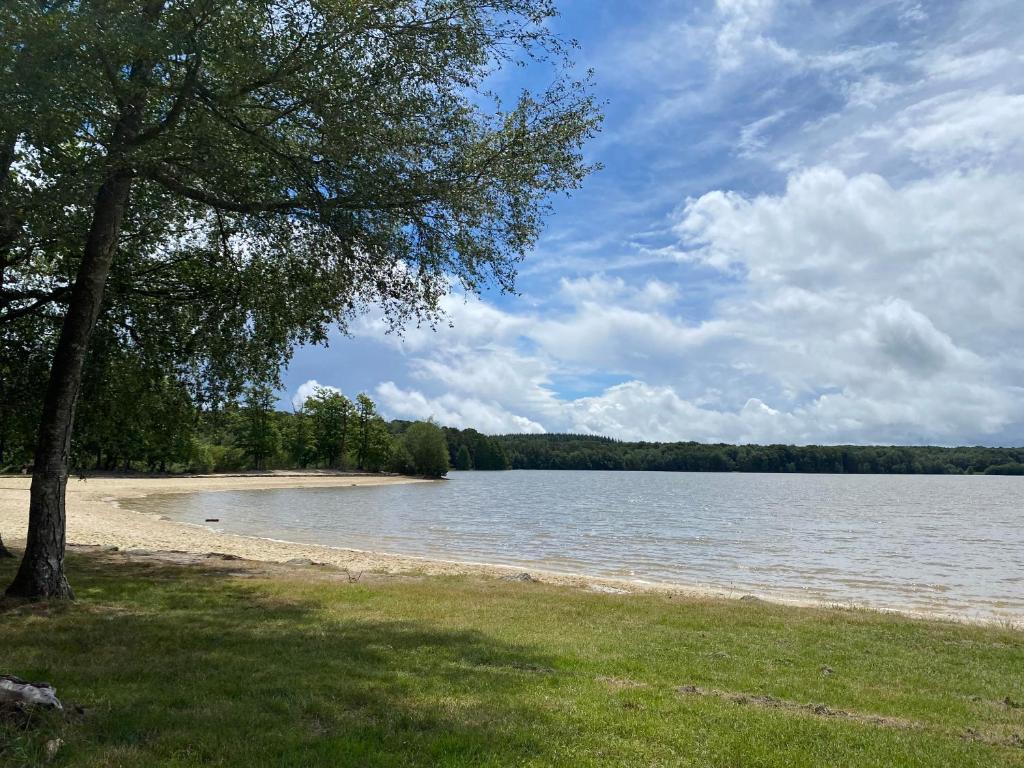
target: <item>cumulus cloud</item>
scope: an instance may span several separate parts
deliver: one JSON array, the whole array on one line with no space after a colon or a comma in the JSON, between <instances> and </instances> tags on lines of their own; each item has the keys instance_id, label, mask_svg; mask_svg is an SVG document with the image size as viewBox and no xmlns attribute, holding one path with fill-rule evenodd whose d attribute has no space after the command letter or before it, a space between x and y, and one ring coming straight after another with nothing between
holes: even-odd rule
<instances>
[{"instance_id":1,"label":"cumulus cloud","mask_svg":"<svg viewBox=\"0 0 1024 768\"><path fill-rule=\"evenodd\" d=\"M422 386L440 385L448 394L433 398L391 386L381 391L386 407L405 415L427 416L499 432L568 429L633 439L826 442L951 441L997 435L1022 419L1018 330L1024 323L1024 278L1019 267L1024 226L1016 201L1023 179L1015 174L953 173L896 186L876 174L849 175L825 165L792 174L782 194L750 196L716 190L686 204L677 224L683 257L741 277L741 288L715 305L712 317L694 324L670 313L679 286L598 276L562 282L558 294L568 309L511 316L493 307L471 310L488 316L500 344L475 345L477 328L466 328L459 345L414 357L413 369ZM551 382L562 372L596 370L643 374L576 399L559 396ZM527 351L513 343L525 339Z\"/></svg>"},{"instance_id":2,"label":"cumulus cloud","mask_svg":"<svg viewBox=\"0 0 1024 768\"><path fill-rule=\"evenodd\" d=\"M857 318L866 318L868 310L897 297L926 316L949 337L988 351L1012 339L998 337L1024 320L1024 279L1019 268L1024 231L1017 200L1023 177L1019 174L951 173L895 187L875 173L850 177L835 168L821 166L791 175L784 194L748 197L715 191L689 203L683 210L677 232L689 249L683 255L723 270L741 270L748 280L740 306L727 308L730 315L748 314L752 310L773 315L777 320L814 315L834 333Z\"/></svg>"},{"instance_id":3,"label":"cumulus cloud","mask_svg":"<svg viewBox=\"0 0 1024 768\"><path fill-rule=\"evenodd\" d=\"M778 394L807 392L795 413L819 425L818 434L833 431L837 438L871 439L872 431L905 440L918 436L949 442L960 434L993 434L1023 418L1017 384L1020 367L1007 361L1006 351L1020 349L1017 331L1024 319L1024 281L1018 268L1024 231L1014 199L1024 180L1017 174L955 173L894 187L876 174L849 177L833 168L818 167L793 175L783 194L753 197L716 192L689 203L678 224L681 237L691 248L687 255L723 270L740 270L745 276L744 292L719 306L719 314L736 322L748 364L778 386ZM839 404L846 408L846 430L831 429L841 416Z\"/></svg>"},{"instance_id":4,"label":"cumulus cloud","mask_svg":"<svg viewBox=\"0 0 1024 768\"><path fill-rule=\"evenodd\" d=\"M599 396L580 398L570 403L572 431L617 436L623 439L642 441L674 441L682 439L709 442L771 442L791 439L795 428L800 426L794 416L778 412L756 398L750 398L736 411L728 411L705 407L683 398L670 386L655 386L639 381L630 381L609 388Z\"/></svg>"},{"instance_id":5,"label":"cumulus cloud","mask_svg":"<svg viewBox=\"0 0 1024 768\"><path fill-rule=\"evenodd\" d=\"M310 379L299 385L292 397L291 402L294 410L298 411L302 409L306 401L316 393L320 389L326 390L332 392L339 393L342 391L332 385L322 385L315 379Z\"/></svg>"},{"instance_id":6,"label":"cumulus cloud","mask_svg":"<svg viewBox=\"0 0 1024 768\"><path fill-rule=\"evenodd\" d=\"M511 413L496 402L458 396L450 393L431 398L418 391L402 389L393 382L387 381L378 386L375 393L383 410L394 418L421 419L432 419L444 425L462 428L474 428L482 432L491 434L510 433L540 433L545 431L542 425L528 418Z\"/></svg>"}]
</instances>

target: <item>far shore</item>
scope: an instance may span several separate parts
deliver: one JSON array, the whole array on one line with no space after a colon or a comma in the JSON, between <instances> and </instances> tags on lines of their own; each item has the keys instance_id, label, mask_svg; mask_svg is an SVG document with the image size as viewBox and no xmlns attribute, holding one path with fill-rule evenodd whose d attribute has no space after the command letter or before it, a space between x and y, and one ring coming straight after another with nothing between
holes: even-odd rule
<instances>
[{"instance_id":1,"label":"far shore","mask_svg":"<svg viewBox=\"0 0 1024 768\"><path fill-rule=\"evenodd\" d=\"M86 479L70 478L67 489L67 539L69 546L115 548L129 555L180 560L180 555L219 555L270 563L313 564L344 569L351 573L408 574L447 576L462 575L490 578L523 578L524 567L436 559L283 541L214 531L206 527L176 522L160 515L134 509L136 501L150 495L216 491L375 486L438 481L392 475L315 471L273 471L222 475L166 476L97 476ZM702 585L652 583L548 571L529 568L530 580L609 594L654 593L696 599L758 599L795 606L818 606L822 602L774 594L753 596ZM20 549L26 535L30 477L0 475L0 534L7 545ZM921 618L988 623L945 613L886 611Z\"/></svg>"}]
</instances>

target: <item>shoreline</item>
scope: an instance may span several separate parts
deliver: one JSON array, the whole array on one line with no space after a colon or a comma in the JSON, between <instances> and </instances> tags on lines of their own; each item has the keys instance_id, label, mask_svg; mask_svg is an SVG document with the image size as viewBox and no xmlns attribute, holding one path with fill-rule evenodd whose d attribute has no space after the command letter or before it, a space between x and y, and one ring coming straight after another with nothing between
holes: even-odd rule
<instances>
[{"instance_id":1,"label":"shoreline","mask_svg":"<svg viewBox=\"0 0 1024 768\"><path fill-rule=\"evenodd\" d=\"M98 476L84 480L68 479L68 547L115 548L129 555L134 551L160 559L161 553L173 562L175 555L225 555L250 561L296 566L288 561L307 561L350 571L389 575L466 576L513 579L527 572L531 581L613 595L652 594L696 600L749 600L794 607L860 610L912 618L973 624L992 624L1008 621L996 616L986 618L941 611L926 611L843 603L776 593L750 594L708 585L643 581L554 571L533 567L435 558L289 541L235 533L222 533L204 525L174 521L162 515L132 508L132 502L151 496L216 491L375 486L437 481L402 476L290 471L242 474L153 477ZM0 533L8 545L21 547L26 534L29 476L0 476Z\"/></svg>"}]
</instances>

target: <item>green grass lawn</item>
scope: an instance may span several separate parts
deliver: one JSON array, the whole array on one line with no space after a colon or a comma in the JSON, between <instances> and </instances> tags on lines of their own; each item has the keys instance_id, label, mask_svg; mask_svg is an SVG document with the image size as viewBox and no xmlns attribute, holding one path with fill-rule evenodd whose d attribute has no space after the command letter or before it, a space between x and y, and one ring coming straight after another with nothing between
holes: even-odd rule
<instances>
[{"instance_id":1,"label":"green grass lawn","mask_svg":"<svg viewBox=\"0 0 1024 768\"><path fill-rule=\"evenodd\" d=\"M869 612L779 607L767 603L597 594L536 584L465 578L372 578L355 584L313 576L232 576L226 562L219 569L105 562L93 555L70 558L70 576L80 599L70 607L5 606L0 616L0 672L53 683L62 699L85 709L82 713L0 725L0 765L41 765L46 739L65 741L52 764L82 766L718 766L1024 766L1024 634L1014 629L917 621ZM0 580L9 581L16 561L0 561Z\"/></svg>"}]
</instances>

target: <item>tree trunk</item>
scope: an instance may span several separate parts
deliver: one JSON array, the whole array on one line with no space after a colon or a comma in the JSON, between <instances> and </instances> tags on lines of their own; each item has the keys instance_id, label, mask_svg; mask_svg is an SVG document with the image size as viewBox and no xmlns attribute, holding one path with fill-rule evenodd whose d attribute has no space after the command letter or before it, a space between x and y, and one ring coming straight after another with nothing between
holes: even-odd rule
<instances>
[{"instance_id":1,"label":"tree trunk","mask_svg":"<svg viewBox=\"0 0 1024 768\"><path fill-rule=\"evenodd\" d=\"M136 97L126 104L114 129L109 147L110 171L99 189L93 208L93 217L52 363L38 432L30 494L29 525L25 552L14 580L7 590L7 595L32 599L60 598L73 599L74 595L64 573L66 534L65 494L68 477L68 463L74 415L88 344L101 309L107 277L113 260L132 185L132 174L126 171L122 152L138 136L146 103L146 88L154 65L154 61L138 61L131 66L130 82L139 88ZM144 5L142 14L145 24L155 24L167 0L152 0Z\"/></svg>"},{"instance_id":2,"label":"tree trunk","mask_svg":"<svg viewBox=\"0 0 1024 768\"><path fill-rule=\"evenodd\" d=\"M108 178L98 192L91 226L52 364L38 434L30 496L29 525L25 552L15 579L7 590L7 595L35 599L58 598L74 599L64 573L64 559L66 528L65 492L68 476L68 462L75 407L89 340L100 312L106 280L113 258L132 183L130 175L117 173Z\"/></svg>"},{"instance_id":3,"label":"tree trunk","mask_svg":"<svg viewBox=\"0 0 1024 768\"><path fill-rule=\"evenodd\" d=\"M342 425L340 439L340 448L337 469L343 468L346 460L347 425L348 419L346 415L342 421Z\"/></svg>"}]
</instances>

